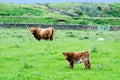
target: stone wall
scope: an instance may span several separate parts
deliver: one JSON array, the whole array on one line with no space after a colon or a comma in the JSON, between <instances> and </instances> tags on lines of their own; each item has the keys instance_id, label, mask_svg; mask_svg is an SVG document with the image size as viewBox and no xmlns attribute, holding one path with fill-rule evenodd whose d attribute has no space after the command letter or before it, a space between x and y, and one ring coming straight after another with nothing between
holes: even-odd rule
<instances>
[{"instance_id":1,"label":"stone wall","mask_svg":"<svg viewBox=\"0 0 120 80\"><path fill-rule=\"evenodd\" d=\"M0 27L7 28L15 27L26 28L26 26L24 25L27 25L29 27L42 27L40 28L54 27L55 29L62 30L102 30L98 28L100 27L98 26L91 26L77 25L63 25L51 24L0 24ZM110 28L107 27L108 30L109 28L109 31L116 31L120 30L120 27L108 27Z\"/></svg>"}]
</instances>

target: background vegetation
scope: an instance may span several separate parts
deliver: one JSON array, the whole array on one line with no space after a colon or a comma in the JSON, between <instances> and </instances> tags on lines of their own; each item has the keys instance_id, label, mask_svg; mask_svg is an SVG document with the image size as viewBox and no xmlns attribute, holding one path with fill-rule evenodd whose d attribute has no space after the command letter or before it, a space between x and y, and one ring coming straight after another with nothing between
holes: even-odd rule
<instances>
[{"instance_id":1,"label":"background vegetation","mask_svg":"<svg viewBox=\"0 0 120 80\"><path fill-rule=\"evenodd\" d=\"M119 26L120 24L120 3L86 3L76 3L70 2L72 3L65 3L47 4L24 4L6 3L0 3L0 23L35 23L52 24L74 24L91 25L110 25Z\"/></svg>"},{"instance_id":2,"label":"background vegetation","mask_svg":"<svg viewBox=\"0 0 120 80\"><path fill-rule=\"evenodd\" d=\"M120 59L120 54L119 56L120 50L120 39L119 35L120 36L119 32L95 31L87 31L67 30L57 30L55 31L54 40L52 41L43 41L45 40L38 41L29 33L27 29L13 28L8 28L10 29L4 28L0 28L0 80L51 80L80 80L78 79L85 80L119 80L120 74ZM63 57L62 52L69 51L81 51L83 50L88 50L90 53L91 69L89 70L85 70L83 64L75 64L74 68L73 70L69 69L67 64ZM104 40L102 41L98 40L99 38L103 38Z\"/></svg>"}]
</instances>

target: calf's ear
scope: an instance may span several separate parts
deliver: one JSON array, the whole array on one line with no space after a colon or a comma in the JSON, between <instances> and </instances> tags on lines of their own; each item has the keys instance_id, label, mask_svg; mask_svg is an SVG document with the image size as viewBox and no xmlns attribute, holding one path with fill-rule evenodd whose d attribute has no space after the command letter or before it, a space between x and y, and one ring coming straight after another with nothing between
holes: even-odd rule
<instances>
[{"instance_id":1,"label":"calf's ear","mask_svg":"<svg viewBox=\"0 0 120 80\"><path fill-rule=\"evenodd\" d=\"M65 55L65 52L61 53L64 55Z\"/></svg>"}]
</instances>

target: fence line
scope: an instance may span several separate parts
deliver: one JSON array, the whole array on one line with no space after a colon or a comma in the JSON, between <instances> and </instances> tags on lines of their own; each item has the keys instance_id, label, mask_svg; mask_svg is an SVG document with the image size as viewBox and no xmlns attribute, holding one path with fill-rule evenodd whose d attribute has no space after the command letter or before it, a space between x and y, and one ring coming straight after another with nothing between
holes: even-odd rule
<instances>
[{"instance_id":1,"label":"fence line","mask_svg":"<svg viewBox=\"0 0 120 80\"><path fill-rule=\"evenodd\" d=\"M0 27L7 28L16 27L25 28L25 25L27 25L29 27L42 27L40 28L54 27L55 29L62 30L101 30L114 31L119 31L120 30L120 26L102 26L104 27L97 26L93 26L79 25L67 24L0 24Z\"/></svg>"}]
</instances>

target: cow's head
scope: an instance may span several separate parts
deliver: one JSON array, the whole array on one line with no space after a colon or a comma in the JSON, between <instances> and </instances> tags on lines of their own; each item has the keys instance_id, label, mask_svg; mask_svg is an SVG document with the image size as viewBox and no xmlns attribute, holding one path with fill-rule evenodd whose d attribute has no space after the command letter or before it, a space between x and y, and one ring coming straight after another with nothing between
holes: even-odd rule
<instances>
[{"instance_id":1,"label":"cow's head","mask_svg":"<svg viewBox=\"0 0 120 80\"><path fill-rule=\"evenodd\" d=\"M33 32L37 29L35 28L29 28L30 33L33 34L35 33Z\"/></svg>"}]
</instances>

